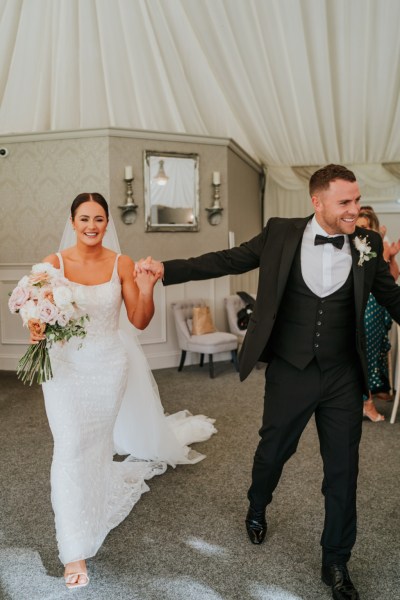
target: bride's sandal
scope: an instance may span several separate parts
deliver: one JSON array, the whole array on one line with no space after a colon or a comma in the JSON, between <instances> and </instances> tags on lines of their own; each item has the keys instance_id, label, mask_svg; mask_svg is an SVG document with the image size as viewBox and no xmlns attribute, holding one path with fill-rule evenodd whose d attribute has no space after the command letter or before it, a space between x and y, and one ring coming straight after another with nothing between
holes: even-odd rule
<instances>
[{"instance_id":1,"label":"bride's sandal","mask_svg":"<svg viewBox=\"0 0 400 600\"><path fill-rule=\"evenodd\" d=\"M86 572L73 572L65 575L64 578L66 585L67 589L75 589L87 586L90 580Z\"/></svg>"}]
</instances>

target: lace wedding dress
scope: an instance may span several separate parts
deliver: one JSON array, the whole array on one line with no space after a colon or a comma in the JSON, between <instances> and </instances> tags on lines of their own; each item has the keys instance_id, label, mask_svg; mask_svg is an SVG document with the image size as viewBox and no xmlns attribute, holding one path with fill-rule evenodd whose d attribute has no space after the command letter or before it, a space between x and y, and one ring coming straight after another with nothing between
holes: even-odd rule
<instances>
[{"instance_id":1,"label":"lace wedding dress","mask_svg":"<svg viewBox=\"0 0 400 600\"><path fill-rule=\"evenodd\" d=\"M60 558L64 564L95 555L109 531L126 517L143 492L148 491L146 480L165 471L168 465L199 462L204 456L190 449L187 444L208 439L215 431L213 420L201 415L193 416L185 410L165 417L158 393L158 389L132 327L129 334L119 329L121 289L117 268L118 259L117 255L111 280L103 284L82 287L85 295L86 312L91 316L87 326L87 335L83 340L75 338L64 344L55 344L50 351L53 379L43 384L46 411L54 440L54 451L51 472L51 496L55 519ZM114 452L128 456L123 462L113 461ZM63 271L62 254L57 254Z\"/></svg>"}]
</instances>

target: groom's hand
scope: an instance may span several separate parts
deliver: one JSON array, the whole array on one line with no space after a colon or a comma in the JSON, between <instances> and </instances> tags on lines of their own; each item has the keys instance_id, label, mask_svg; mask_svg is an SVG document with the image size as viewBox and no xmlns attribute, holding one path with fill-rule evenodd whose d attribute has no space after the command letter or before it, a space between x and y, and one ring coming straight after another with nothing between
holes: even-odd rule
<instances>
[{"instance_id":1,"label":"groom's hand","mask_svg":"<svg viewBox=\"0 0 400 600\"><path fill-rule=\"evenodd\" d=\"M135 263L135 268L137 271L142 270L150 272L156 275L162 279L164 276L164 266L162 262L155 260L150 256L145 259L141 259Z\"/></svg>"}]
</instances>

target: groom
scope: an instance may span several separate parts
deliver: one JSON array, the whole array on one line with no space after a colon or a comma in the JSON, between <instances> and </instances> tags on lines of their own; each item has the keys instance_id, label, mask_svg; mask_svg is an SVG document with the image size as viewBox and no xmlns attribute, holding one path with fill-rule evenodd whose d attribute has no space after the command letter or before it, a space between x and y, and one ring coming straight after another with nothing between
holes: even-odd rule
<instances>
[{"instance_id":1,"label":"groom","mask_svg":"<svg viewBox=\"0 0 400 600\"><path fill-rule=\"evenodd\" d=\"M296 450L301 433L314 413L319 438L324 474L322 489L325 499L325 522L321 539L322 553L322 581L332 587L332 596L337 600L356 600L360 598L349 576L347 565L356 536L356 491L363 405L362 394L368 392L365 336L363 318L370 291L379 303L385 306L396 321L400 322L400 289L395 283L383 258L383 244L379 234L356 227L360 198L360 192L354 173L343 166L330 164L311 175L309 188L315 215L305 218L271 218L261 233L239 247L184 260L173 260L162 263L148 259L141 266L162 273L164 285L241 273L260 267L257 298L240 355L240 378L245 379L259 359L267 362L263 423L259 433L261 438L255 453L251 486L248 492L249 508L246 519L247 532L252 544L262 544L267 531L265 511L271 500L285 463Z\"/></svg>"}]
</instances>

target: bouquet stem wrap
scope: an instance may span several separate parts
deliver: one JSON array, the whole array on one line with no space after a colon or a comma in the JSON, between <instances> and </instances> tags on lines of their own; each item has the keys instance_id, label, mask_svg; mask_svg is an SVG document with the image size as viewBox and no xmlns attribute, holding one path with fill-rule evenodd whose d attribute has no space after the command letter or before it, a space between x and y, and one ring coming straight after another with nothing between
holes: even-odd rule
<instances>
[{"instance_id":1,"label":"bouquet stem wrap","mask_svg":"<svg viewBox=\"0 0 400 600\"><path fill-rule=\"evenodd\" d=\"M49 353L47 347L47 340L45 339L35 344L31 344L28 349L19 361L16 373L19 379L25 384L32 385L36 376L36 383L41 384L53 377L51 363Z\"/></svg>"}]
</instances>

